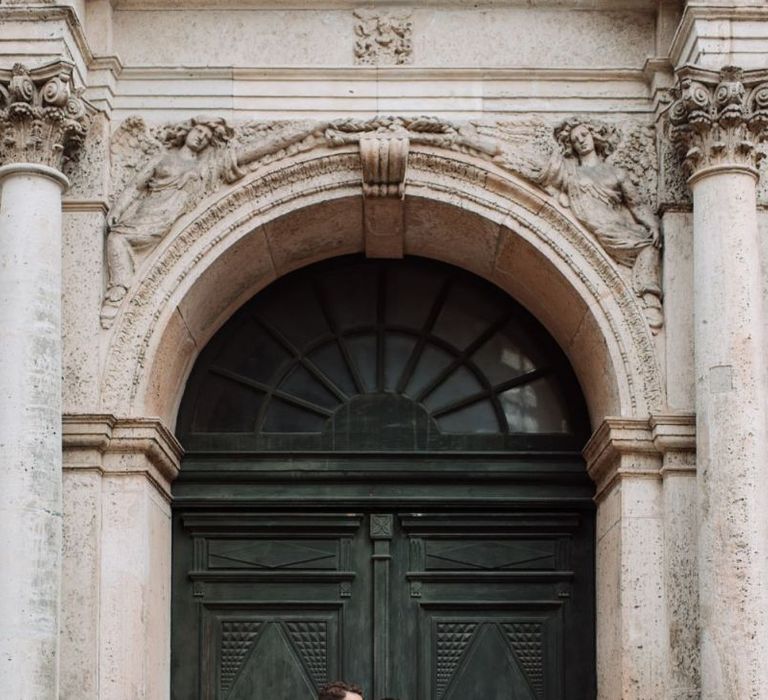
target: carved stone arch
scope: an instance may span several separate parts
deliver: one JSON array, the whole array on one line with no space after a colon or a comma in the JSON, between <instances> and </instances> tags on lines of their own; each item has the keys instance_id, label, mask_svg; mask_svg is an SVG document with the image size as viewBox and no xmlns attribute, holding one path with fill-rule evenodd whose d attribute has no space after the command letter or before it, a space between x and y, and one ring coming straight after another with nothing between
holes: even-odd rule
<instances>
[{"instance_id":1,"label":"carved stone arch","mask_svg":"<svg viewBox=\"0 0 768 700\"><path fill-rule=\"evenodd\" d=\"M207 341L240 305L273 280L291 270L325 258L364 251L360 155L355 147L318 150L270 165L203 202L179 222L138 271L136 280L115 321L107 351L102 389L102 409L117 415L154 415L173 426L188 372ZM404 207L406 253L437 259L468 269L507 290L543 323L567 354L582 385L594 426L610 415L645 417L663 406L661 374L652 337L632 289L616 265L577 221L543 192L476 156L418 145L411 150Z\"/></svg>"}]
</instances>

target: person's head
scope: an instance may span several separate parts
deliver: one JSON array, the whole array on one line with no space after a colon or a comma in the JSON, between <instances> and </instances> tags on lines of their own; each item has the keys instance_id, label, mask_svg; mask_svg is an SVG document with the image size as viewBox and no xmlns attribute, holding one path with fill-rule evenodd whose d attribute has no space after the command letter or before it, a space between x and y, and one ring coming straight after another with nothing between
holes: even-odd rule
<instances>
[{"instance_id":1,"label":"person's head","mask_svg":"<svg viewBox=\"0 0 768 700\"><path fill-rule=\"evenodd\" d=\"M363 700L363 691L358 685L350 684L340 681L334 681L323 686L319 691L318 700Z\"/></svg>"},{"instance_id":2,"label":"person's head","mask_svg":"<svg viewBox=\"0 0 768 700\"><path fill-rule=\"evenodd\" d=\"M233 129L227 125L224 119L211 117L199 116L169 128L165 131L165 140L168 145L178 147L186 146L195 153L203 151L210 145L221 146L234 137Z\"/></svg>"},{"instance_id":3,"label":"person's head","mask_svg":"<svg viewBox=\"0 0 768 700\"><path fill-rule=\"evenodd\" d=\"M580 159L593 151L601 158L605 158L613 152L618 144L619 134L615 126L596 121L586 121L577 117L573 117L563 122L555 128L554 135L566 157L576 157Z\"/></svg>"}]
</instances>

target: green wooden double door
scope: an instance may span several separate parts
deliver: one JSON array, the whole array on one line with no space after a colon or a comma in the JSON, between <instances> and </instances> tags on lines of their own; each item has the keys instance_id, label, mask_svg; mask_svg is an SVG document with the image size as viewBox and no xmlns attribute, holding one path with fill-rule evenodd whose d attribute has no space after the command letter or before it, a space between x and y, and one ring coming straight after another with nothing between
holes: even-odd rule
<instances>
[{"instance_id":1,"label":"green wooden double door","mask_svg":"<svg viewBox=\"0 0 768 700\"><path fill-rule=\"evenodd\" d=\"M188 380L176 431L186 451L179 479L174 484L172 695L177 700L313 700L324 681L342 679L363 685L367 700L588 700L595 697L593 488L579 456L590 430L582 396L567 359L537 321L499 289L461 270L421 259L373 261L353 256L313 265L283 277L243 306L204 348Z\"/></svg>"},{"instance_id":2,"label":"green wooden double door","mask_svg":"<svg viewBox=\"0 0 768 700\"><path fill-rule=\"evenodd\" d=\"M342 678L364 686L367 698L395 697L404 700L545 700L594 698L591 518L580 511L515 509L370 512L338 509L300 512L232 511L181 511L176 516L173 698L312 700L320 684Z\"/></svg>"}]
</instances>

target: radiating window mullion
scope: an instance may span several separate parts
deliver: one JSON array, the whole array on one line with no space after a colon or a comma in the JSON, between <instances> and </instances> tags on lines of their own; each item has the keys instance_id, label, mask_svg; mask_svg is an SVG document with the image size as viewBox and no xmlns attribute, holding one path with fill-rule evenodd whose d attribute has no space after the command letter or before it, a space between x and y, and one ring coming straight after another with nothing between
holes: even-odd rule
<instances>
[{"instance_id":1,"label":"radiating window mullion","mask_svg":"<svg viewBox=\"0 0 768 700\"><path fill-rule=\"evenodd\" d=\"M474 341L463 351L458 354L452 363L443 370L425 387L421 390L416 398L417 402L422 402L441 384L449 378L451 374L465 364L480 347L497 333L509 320L511 313L507 312L498 319L492 324Z\"/></svg>"},{"instance_id":2,"label":"radiating window mullion","mask_svg":"<svg viewBox=\"0 0 768 700\"><path fill-rule=\"evenodd\" d=\"M375 377L376 389L378 393L383 393L385 386L385 342L386 288L386 277L385 268L380 265L377 268L377 276L376 325L376 373Z\"/></svg>"},{"instance_id":3,"label":"radiating window mullion","mask_svg":"<svg viewBox=\"0 0 768 700\"><path fill-rule=\"evenodd\" d=\"M319 415L327 417L331 416L333 412L326 408L279 390L274 387L270 387L260 382L251 379L236 372L213 366L209 369L213 373L243 385L264 393L266 401L272 397L276 397L286 402L300 407Z\"/></svg>"},{"instance_id":4,"label":"radiating window mullion","mask_svg":"<svg viewBox=\"0 0 768 700\"><path fill-rule=\"evenodd\" d=\"M397 394L403 394L413 376L413 374L426 346L426 339L430 335L439 316L442 310L452 284L452 280L449 276L445 281L436 297L429 314L422 328L416 344L404 368L403 372L395 390Z\"/></svg>"},{"instance_id":5,"label":"radiating window mullion","mask_svg":"<svg viewBox=\"0 0 768 700\"><path fill-rule=\"evenodd\" d=\"M335 339L355 385L356 390L360 394L366 393L365 387L356 365L352 358L343 336L340 332L335 320L328 305L326 297L319 281L315 279L314 286L317 298L329 328Z\"/></svg>"},{"instance_id":6,"label":"radiating window mullion","mask_svg":"<svg viewBox=\"0 0 768 700\"><path fill-rule=\"evenodd\" d=\"M262 328L290 353L294 356L295 360L309 372L342 403L346 401L349 397L340 387L308 358L287 337L271 324L254 314L253 318ZM281 382L288 373L284 373L280 379Z\"/></svg>"},{"instance_id":7,"label":"radiating window mullion","mask_svg":"<svg viewBox=\"0 0 768 700\"><path fill-rule=\"evenodd\" d=\"M538 369L530 371L492 387L488 390L476 393L450 403L433 412L432 417L438 418L484 400L491 400L503 392L532 382L549 374L549 368L538 368Z\"/></svg>"}]
</instances>

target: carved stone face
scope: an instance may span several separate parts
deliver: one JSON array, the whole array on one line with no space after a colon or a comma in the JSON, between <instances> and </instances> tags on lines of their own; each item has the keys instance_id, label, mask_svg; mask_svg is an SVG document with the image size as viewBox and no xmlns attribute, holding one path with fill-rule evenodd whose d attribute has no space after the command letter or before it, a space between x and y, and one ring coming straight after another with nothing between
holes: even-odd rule
<instances>
[{"instance_id":1,"label":"carved stone face","mask_svg":"<svg viewBox=\"0 0 768 700\"><path fill-rule=\"evenodd\" d=\"M571 131L570 139L574 150L579 157L583 156L594 151L595 149L593 137L588 127L584 124L577 126Z\"/></svg>"},{"instance_id":2,"label":"carved stone face","mask_svg":"<svg viewBox=\"0 0 768 700\"><path fill-rule=\"evenodd\" d=\"M185 145L194 152L197 153L203 150L211 143L212 137L212 133L210 129L202 124L197 124L188 133L185 140Z\"/></svg>"}]
</instances>

